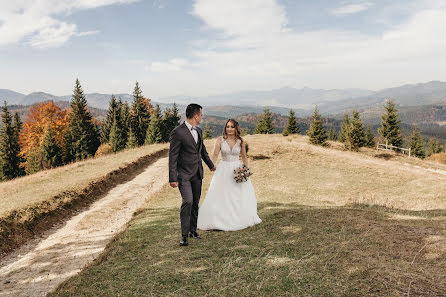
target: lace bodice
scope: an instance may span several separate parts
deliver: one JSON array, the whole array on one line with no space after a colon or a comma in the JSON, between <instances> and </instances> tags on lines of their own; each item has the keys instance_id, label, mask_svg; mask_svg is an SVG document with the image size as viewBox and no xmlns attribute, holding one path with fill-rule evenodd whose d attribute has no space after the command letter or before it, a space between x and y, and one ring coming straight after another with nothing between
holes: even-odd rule
<instances>
[{"instance_id":1,"label":"lace bodice","mask_svg":"<svg viewBox=\"0 0 446 297\"><path fill-rule=\"evenodd\" d=\"M225 161L230 162L234 162L239 161L240 151L241 153L241 147L240 143L241 143L240 139L237 139L237 140L232 149L232 151L229 145L223 137L220 139L222 140L221 145L221 152L222 160Z\"/></svg>"}]
</instances>

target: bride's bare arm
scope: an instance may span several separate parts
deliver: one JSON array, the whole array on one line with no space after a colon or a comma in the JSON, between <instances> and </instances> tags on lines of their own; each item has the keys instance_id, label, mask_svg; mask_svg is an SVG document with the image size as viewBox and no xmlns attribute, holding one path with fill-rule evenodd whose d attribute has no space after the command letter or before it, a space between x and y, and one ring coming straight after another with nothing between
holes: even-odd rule
<instances>
[{"instance_id":1,"label":"bride's bare arm","mask_svg":"<svg viewBox=\"0 0 446 297\"><path fill-rule=\"evenodd\" d=\"M221 146L221 137L217 138L214 150L213 155L211 159L214 164L215 165L218 158L219 152L220 154Z\"/></svg>"},{"instance_id":2,"label":"bride's bare arm","mask_svg":"<svg viewBox=\"0 0 446 297\"><path fill-rule=\"evenodd\" d=\"M246 145L244 140L242 146L241 151L241 155L243 164L248 167L248 160L246 150Z\"/></svg>"}]
</instances>

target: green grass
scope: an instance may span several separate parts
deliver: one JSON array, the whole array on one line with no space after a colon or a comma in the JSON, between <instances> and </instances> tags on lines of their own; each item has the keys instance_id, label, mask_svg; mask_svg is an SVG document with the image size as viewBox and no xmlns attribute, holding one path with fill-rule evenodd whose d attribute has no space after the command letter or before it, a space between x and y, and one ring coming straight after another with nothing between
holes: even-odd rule
<instances>
[{"instance_id":1,"label":"green grass","mask_svg":"<svg viewBox=\"0 0 446 297\"><path fill-rule=\"evenodd\" d=\"M321 208L279 203L259 203L259 215L264 222L253 227L236 232L202 231L203 240L190 240L189 247L179 247L179 213L177 207L163 208L148 208L140 211L129 224L127 229L118 235L107 247L102 256L91 264L78 275L63 283L51 296L375 296L446 296L446 262L444 246L426 240L434 237L443 242L446 236L445 211L398 211L381 207L369 207L360 205L335 208ZM422 220L397 220L391 218L395 213L425 218Z\"/></svg>"}]
</instances>

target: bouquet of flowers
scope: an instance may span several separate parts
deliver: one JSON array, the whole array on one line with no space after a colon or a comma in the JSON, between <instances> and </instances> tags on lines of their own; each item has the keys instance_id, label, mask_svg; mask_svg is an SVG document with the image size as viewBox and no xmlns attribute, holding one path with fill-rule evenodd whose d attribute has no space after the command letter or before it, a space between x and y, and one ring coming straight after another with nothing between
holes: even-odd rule
<instances>
[{"instance_id":1,"label":"bouquet of flowers","mask_svg":"<svg viewBox=\"0 0 446 297\"><path fill-rule=\"evenodd\" d=\"M234 169L234 178L237 183L246 182L248 179L252 174L249 168L243 164L238 168Z\"/></svg>"}]
</instances>

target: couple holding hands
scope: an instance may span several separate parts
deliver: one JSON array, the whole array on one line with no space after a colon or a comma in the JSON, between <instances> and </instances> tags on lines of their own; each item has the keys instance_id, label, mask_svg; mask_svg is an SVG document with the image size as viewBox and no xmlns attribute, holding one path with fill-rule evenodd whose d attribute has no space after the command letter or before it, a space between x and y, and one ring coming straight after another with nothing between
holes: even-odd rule
<instances>
[{"instance_id":1,"label":"couple holding hands","mask_svg":"<svg viewBox=\"0 0 446 297\"><path fill-rule=\"evenodd\" d=\"M234 171L242 165L248 166L248 160L246 152L246 145L241 136L240 128L237 121L233 119L227 119L224 129L223 135L216 140L214 152L210 159L203 141L202 131L198 126L202 119L202 107L197 104L189 104L186 109L186 121L173 130L170 137L169 160L169 182L172 187L178 187L182 198L180 214L182 236L180 242L180 246L188 246L188 238L201 239L197 232L197 228L201 230L211 230L234 231L243 229L261 222L257 214L257 203L255 193L251 182L248 178L245 182L237 182L234 178ZM201 193L203 173L202 159L214 174L204 201L199 211L199 202ZM221 161L216 167L215 163L221 152Z\"/></svg>"}]
</instances>

